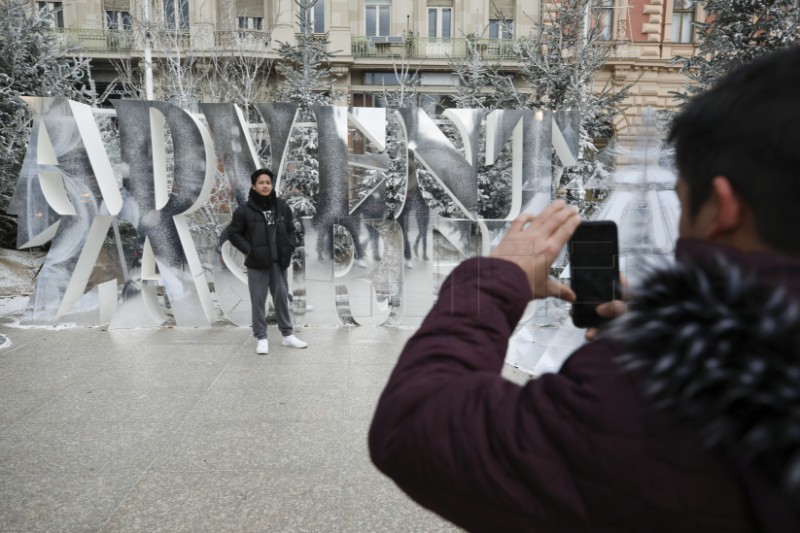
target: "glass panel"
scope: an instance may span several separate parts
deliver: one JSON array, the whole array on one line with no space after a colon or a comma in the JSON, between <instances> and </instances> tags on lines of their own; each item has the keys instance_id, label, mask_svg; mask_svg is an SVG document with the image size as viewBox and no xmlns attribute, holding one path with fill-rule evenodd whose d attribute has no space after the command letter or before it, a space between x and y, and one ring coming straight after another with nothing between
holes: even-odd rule
<instances>
[{"instance_id":1,"label":"glass panel","mask_svg":"<svg viewBox=\"0 0 800 533\"><path fill-rule=\"evenodd\" d=\"M174 16L174 4L173 0L164 0L164 13L165 23L169 26L173 26Z\"/></svg>"},{"instance_id":2,"label":"glass panel","mask_svg":"<svg viewBox=\"0 0 800 533\"><path fill-rule=\"evenodd\" d=\"M113 11L106 11L106 26L108 30L114 30L118 29L117 20L117 16L116 18L117 13Z\"/></svg>"},{"instance_id":3,"label":"glass panel","mask_svg":"<svg viewBox=\"0 0 800 533\"><path fill-rule=\"evenodd\" d=\"M503 29L503 33L502 38L505 39L511 39L513 35L513 20L506 20L505 25Z\"/></svg>"},{"instance_id":4,"label":"glass panel","mask_svg":"<svg viewBox=\"0 0 800 533\"><path fill-rule=\"evenodd\" d=\"M681 41L679 42L686 43L692 43L692 29L693 15L690 13L685 13L683 17L682 24Z\"/></svg>"},{"instance_id":5,"label":"glass panel","mask_svg":"<svg viewBox=\"0 0 800 533\"><path fill-rule=\"evenodd\" d=\"M181 13L180 28L183 29L188 29L189 25L189 4L188 0L182 0L180 5L181 9Z\"/></svg>"},{"instance_id":6,"label":"glass panel","mask_svg":"<svg viewBox=\"0 0 800 533\"><path fill-rule=\"evenodd\" d=\"M314 7L314 33L324 33L325 29L324 2L323 0L318 0Z\"/></svg>"},{"instance_id":7,"label":"glass panel","mask_svg":"<svg viewBox=\"0 0 800 533\"><path fill-rule=\"evenodd\" d=\"M680 35L681 31L680 26L682 16L678 13L674 13L672 20L672 42L680 42Z\"/></svg>"},{"instance_id":8,"label":"glass panel","mask_svg":"<svg viewBox=\"0 0 800 533\"><path fill-rule=\"evenodd\" d=\"M600 21L600 38L606 40L611 40L612 36L611 27L612 29L612 12L605 10L602 13Z\"/></svg>"},{"instance_id":9,"label":"glass panel","mask_svg":"<svg viewBox=\"0 0 800 533\"><path fill-rule=\"evenodd\" d=\"M681 12L673 14L673 41L677 43L692 43L692 23L694 18L692 13Z\"/></svg>"},{"instance_id":10,"label":"glass panel","mask_svg":"<svg viewBox=\"0 0 800 533\"><path fill-rule=\"evenodd\" d=\"M254 18L253 19L253 28L257 30L262 30L263 24L263 17L256 17Z\"/></svg>"},{"instance_id":11,"label":"glass panel","mask_svg":"<svg viewBox=\"0 0 800 533\"><path fill-rule=\"evenodd\" d=\"M499 20L495 19L489 21L489 38L494 39L498 38L499 34Z\"/></svg>"},{"instance_id":12,"label":"glass panel","mask_svg":"<svg viewBox=\"0 0 800 533\"><path fill-rule=\"evenodd\" d=\"M449 38L452 36L451 32L451 28L452 8L443 8L442 11L442 38Z\"/></svg>"},{"instance_id":13,"label":"glass panel","mask_svg":"<svg viewBox=\"0 0 800 533\"><path fill-rule=\"evenodd\" d=\"M247 27L247 17L238 17L238 27L241 29L246 29Z\"/></svg>"},{"instance_id":14,"label":"glass panel","mask_svg":"<svg viewBox=\"0 0 800 533\"><path fill-rule=\"evenodd\" d=\"M428 13L428 37L430 38L437 37L437 10L434 8L429 8Z\"/></svg>"},{"instance_id":15,"label":"glass panel","mask_svg":"<svg viewBox=\"0 0 800 533\"><path fill-rule=\"evenodd\" d=\"M62 4L61 2L57 2L53 4L55 12L56 28L63 28L64 24Z\"/></svg>"},{"instance_id":16,"label":"glass panel","mask_svg":"<svg viewBox=\"0 0 800 533\"><path fill-rule=\"evenodd\" d=\"M122 12L122 23L123 29L127 30L131 30L132 28L132 20L129 12Z\"/></svg>"},{"instance_id":17,"label":"glass panel","mask_svg":"<svg viewBox=\"0 0 800 533\"><path fill-rule=\"evenodd\" d=\"M376 7L369 7L369 5L366 9L366 36L377 36L376 17Z\"/></svg>"},{"instance_id":18,"label":"glass panel","mask_svg":"<svg viewBox=\"0 0 800 533\"><path fill-rule=\"evenodd\" d=\"M513 31L513 20L509 19L502 21L499 19L491 19L489 22L488 33L488 37L492 39L511 39Z\"/></svg>"},{"instance_id":19,"label":"glass panel","mask_svg":"<svg viewBox=\"0 0 800 533\"><path fill-rule=\"evenodd\" d=\"M390 12L388 6L380 6L379 34L381 36L389 36L390 20Z\"/></svg>"}]
</instances>

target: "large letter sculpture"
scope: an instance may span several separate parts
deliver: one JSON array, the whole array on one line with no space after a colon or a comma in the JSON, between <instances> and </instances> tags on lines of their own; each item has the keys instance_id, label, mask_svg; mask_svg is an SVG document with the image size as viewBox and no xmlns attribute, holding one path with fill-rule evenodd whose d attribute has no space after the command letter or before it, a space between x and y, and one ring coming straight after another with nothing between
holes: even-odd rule
<instances>
[{"instance_id":1,"label":"large letter sculpture","mask_svg":"<svg viewBox=\"0 0 800 533\"><path fill-rule=\"evenodd\" d=\"M240 325L249 325L249 297L241 259L221 234L233 209L248 199L250 172L262 166L242 111L232 104L202 104L207 128L200 119L167 103L125 100L114 102L119 130L119 157L116 175L89 107L61 98L28 98L35 117L30 141L10 211L19 217L18 246L31 248L53 241L23 320L36 325L67 319L120 327L164 325L170 312L176 325L211 325L223 316ZM462 258L488 253L509 222L521 212L538 212L552 199L552 149L565 165L575 164L577 141L569 126L576 116L533 110L447 110L443 116L455 126L462 149L453 144L432 119L420 109L392 110L404 146L405 200L391 218L386 208L386 182L380 179L356 197L353 182L356 174L386 172L391 165L387 152L387 110L378 108L315 107L319 165L319 194L314 219L302 219L304 239L294 259L293 310L301 317L308 298L317 311L302 318L305 324L399 324L427 311L439 283ZM512 161L510 208L502 220L484 220L479 216L478 167L482 147L486 166L494 164L510 144ZM289 147L298 112L297 104L256 104L269 134L270 162L280 195L296 194L282 185L283 177L290 171ZM459 210L457 217L430 216L414 168L421 164ZM434 241L432 269L411 269L411 244L408 238L412 210L416 210L417 244L422 241L422 256L427 259L427 237ZM354 134L368 147L358 151L352 149ZM485 126L485 145L481 147L481 128Z\"/></svg>"},{"instance_id":2,"label":"large letter sculpture","mask_svg":"<svg viewBox=\"0 0 800 533\"><path fill-rule=\"evenodd\" d=\"M127 171L123 181L130 222L136 230L142 247L140 279L142 290L139 298L131 297L118 315L124 319L112 321L112 327L122 327L139 317L148 316L157 325L165 319L157 310L156 287L164 287L177 325L194 326L211 324L217 319L207 281L186 217L207 204L214 181L212 163L216 158L208 131L197 119L173 105L162 102L119 100L114 102L118 115L121 157ZM171 188L168 183L165 126L169 126L174 156Z\"/></svg>"},{"instance_id":3,"label":"large letter sculpture","mask_svg":"<svg viewBox=\"0 0 800 533\"><path fill-rule=\"evenodd\" d=\"M33 112L34 124L21 175L14 194L9 212L18 216L18 243L20 248L39 246L53 240L41 272L23 320L35 324L55 323L81 300L114 216L118 214L122 206L122 198L89 106L61 98L46 98L32 97L26 99ZM116 301L116 282L104 279L99 290L101 318L109 317ZM84 307L92 307L92 303L84 302Z\"/></svg>"}]
</instances>

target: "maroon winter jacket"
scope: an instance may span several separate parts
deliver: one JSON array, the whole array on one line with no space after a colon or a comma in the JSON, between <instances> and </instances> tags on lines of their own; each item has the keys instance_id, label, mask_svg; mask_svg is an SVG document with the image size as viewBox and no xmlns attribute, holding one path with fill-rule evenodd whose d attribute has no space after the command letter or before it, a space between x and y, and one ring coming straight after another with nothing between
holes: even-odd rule
<instances>
[{"instance_id":1,"label":"maroon winter jacket","mask_svg":"<svg viewBox=\"0 0 800 533\"><path fill-rule=\"evenodd\" d=\"M652 274L635 311L618 320L607 335L578 349L556 374L545 374L521 387L500 377L509 337L533 294L520 267L501 259L473 258L457 267L443 285L436 305L405 347L377 407L368 439L372 461L414 500L467 530L494 532L701 532L800 531L795 490L799 481L783 477L794 466L800 477L800 379L797 302L800 298L800 262L769 254L744 254L694 241L679 241L677 265Z\"/></svg>"}]
</instances>

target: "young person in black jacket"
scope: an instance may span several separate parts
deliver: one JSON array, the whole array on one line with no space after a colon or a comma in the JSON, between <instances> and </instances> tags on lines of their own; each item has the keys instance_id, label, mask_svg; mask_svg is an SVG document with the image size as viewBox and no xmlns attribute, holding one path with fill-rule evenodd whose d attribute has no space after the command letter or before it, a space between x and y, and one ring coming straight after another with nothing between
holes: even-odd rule
<instances>
[{"instance_id":1,"label":"young person in black jacket","mask_svg":"<svg viewBox=\"0 0 800 533\"><path fill-rule=\"evenodd\" d=\"M232 222L226 230L232 244L246 256L245 263L251 300L253 334L258 340L256 352L260 354L268 354L266 311L266 297L271 293L279 329L283 336L282 345L297 348L305 348L308 344L295 336L289 309L288 281L287 272L296 243L292 211L286 202L277 197L273 184L274 175L269 169L258 169L251 176L252 187L247 202L234 210Z\"/></svg>"}]
</instances>

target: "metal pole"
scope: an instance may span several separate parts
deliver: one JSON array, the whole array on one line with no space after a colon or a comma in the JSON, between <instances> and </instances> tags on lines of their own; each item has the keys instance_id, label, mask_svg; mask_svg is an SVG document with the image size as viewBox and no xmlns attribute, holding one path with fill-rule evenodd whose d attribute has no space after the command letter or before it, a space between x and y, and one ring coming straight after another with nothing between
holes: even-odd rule
<instances>
[{"instance_id":1,"label":"metal pole","mask_svg":"<svg viewBox=\"0 0 800 533\"><path fill-rule=\"evenodd\" d=\"M144 41L145 80L146 100L154 100L153 83L152 58L151 36L150 23L150 8L149 4L150 0L143 0L143 15L145 28Z\"/></svg>"}]
</instances>

